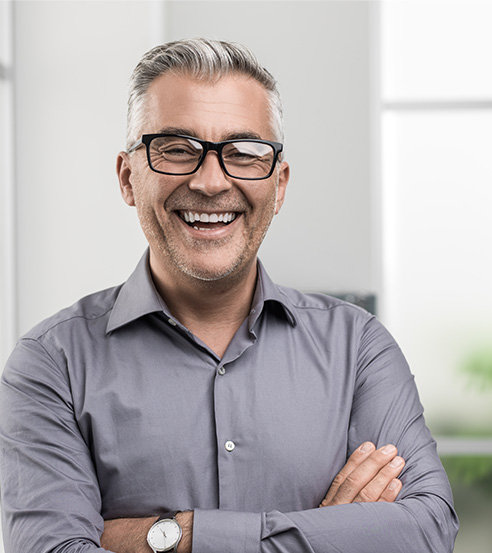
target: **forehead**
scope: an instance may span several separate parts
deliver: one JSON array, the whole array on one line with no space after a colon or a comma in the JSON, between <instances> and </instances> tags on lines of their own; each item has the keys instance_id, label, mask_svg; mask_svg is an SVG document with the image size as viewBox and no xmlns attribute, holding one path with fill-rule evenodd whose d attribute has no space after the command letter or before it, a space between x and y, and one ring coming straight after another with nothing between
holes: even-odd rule
<instances>
[{"instance_id":1,"label":"forehead","mask_svg":"<svg viewBox=\"0 0 492 553\"><path fill-rule=\"evenodd\" d=\"M184 130L200 138L218 141L229 135L241 133L256 134L263 139L273 139L269 102L266 90L258 81L241 74L228 75L212 81L199 79L186 75L164 74L155 79L148 89L145 110L145 124L144 133L150 133L172 128Z\"/></svg>"}]
</instances>

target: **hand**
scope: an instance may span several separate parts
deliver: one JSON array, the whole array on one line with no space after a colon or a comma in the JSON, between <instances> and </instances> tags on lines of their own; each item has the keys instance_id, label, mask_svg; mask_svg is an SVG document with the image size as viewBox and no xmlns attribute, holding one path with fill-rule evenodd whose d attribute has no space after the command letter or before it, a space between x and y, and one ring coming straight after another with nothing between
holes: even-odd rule
<instances>
[{"instance_id":1,"label":"hand","mask_svg":"<svg viewBox=\"0 0 492 553\"><path fill-rule=\"evenodd\" d=\"M400 492L402 485L401 481L397 479L405 464L404 460L397 456L397 448L392 445L387 445L377 450L372 442L365 442L352 454L345 465L335 478L320 507L347 504L355 502L375 502L379 501L394 502Z\"/></svg>"}]
</instances>

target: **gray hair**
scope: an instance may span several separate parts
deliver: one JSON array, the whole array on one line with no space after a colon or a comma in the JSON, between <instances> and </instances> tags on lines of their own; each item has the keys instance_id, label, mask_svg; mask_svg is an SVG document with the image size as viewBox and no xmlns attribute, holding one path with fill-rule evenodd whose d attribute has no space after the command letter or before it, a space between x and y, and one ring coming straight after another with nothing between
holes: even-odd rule
<instances>
[{"instance_id":1,"label":"gray hair","mask_svg":"<svg viewBox=\"0 0 492 553\"><path fill-rule=\"evenodd\" d=\"M283 142L283 118L281 101L276 82L272 75L260 65L252 52L246 47L236 43L198 38L171 42L153 48L144 55L134 70L130 80L127 119L127 149L139 138L138 134L145 120L145 107L147 91L152 82L159 76L165 73L186 74L198 79L211 80L218 79L229 74L240 73L255 79L264 86L268 94L272 128L276 140Z\"/></svg>"}]
</instances>

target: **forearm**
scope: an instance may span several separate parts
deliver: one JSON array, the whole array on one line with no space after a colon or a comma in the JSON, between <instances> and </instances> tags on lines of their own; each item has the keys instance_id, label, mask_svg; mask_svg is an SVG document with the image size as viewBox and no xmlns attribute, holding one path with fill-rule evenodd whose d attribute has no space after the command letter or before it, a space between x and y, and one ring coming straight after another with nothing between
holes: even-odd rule
<instances>
[{"instance_id":1,"label":"forearm","mask_svg":"<svg viewBox=\"0 0 492 553\"><path fill-rule=\"evenodd\" d=\"M228 551L236 553L276 553L280 551L292 551L310 553L417 553L451 553L458 524L447 489L445 475L432 463L422 462L421 484L427 482L413 493L403 490L400 501L394 502L402 484L396 477L404 465L404 460L396 456L397 450L392 444L375 450L373 443L367 442L355 450L336 478L318 509L287 513L276 511L260 514L215 510L195 510L193 548L201 553ZM407 476L403 476L411 489L412 485Z\"/></svg>"},{"instance_id":2,"label":"forearm","mask_svg":"<svg viewBox=\"0 0 492 553\"><path fill-rule=\"evenodd\" d=\"M245 553L288 551L330 553L384 551L407 553L431 551L435 553L452 551L455 529L452 507L444 497L439 497L439 477L434 478L435 493L409 495L397 505L393 504L403 484L396 478L404 465L404 460L397 456L396 447L389 445L376 449L372 443L366 442L354 451L333 482L319 508L286 514L276 511L268 513L245 513L221 510L198 510L194 520L191 512L179 513L176 518L183 528L183 536L178 548L178 553L191 553L191 549L202 552L225 551ZM105 547L117 553L150 553L150 548L145 546L145 535L156 519L107 521L102 541ZM351 508L337 509L342 506Z\"/></svg>"},{"instance_id":3,"label":"forearm","mask_svg":"<svg viewBox=\"0 0 492 553\"><path fill-rule=\"evenodd\" d=\"M195 511L193 545L201 553L214 553L218 551L228 551L232 553L276 553L280 551L294 551L302 553L450 553L453 548L456 527L448 506L438 498L427 497L409 500L392 504L382 502L344 505L291 513L270 512L261 514L239 513L223 511ZM429 517L433 520L432 525L428 523Z\"/></svg>"},{"instance_id":4,"label":"forearm","mask_svg":"<svg viewBox=\"0 0 492 553\"><path fill-rule=\"evenodd\" d=\"M147 518L135 518L117 519L105 521L104 526L104 531L101 537L101 546L107 550L116 553L153 553L146 540L147 534L152 525L158 520L158 517L149 517ZM193 526L193 512L191 511L177 513L176 518L182 529L183 533L177 549L177 553L191 553L192 536Z\"/></svg>"},{"instance_id":5,"label":"forearm","mask_svg":"<svg viewBox=\"0 0 492 553\"><path fill-rule=\"evenodd\" d=\"M109 551L116 553L151 553L151 550L147 543L146 538L147 532L157 519L156 517L151 517L147 518L133 518L109 520L104 522L104 531L101 537L101 546Z\"/></svg>"},{"instance_id":6,"label":"forearm","mask_svg":"<svg viewBox=\"0 0 492 553\"><path fill-rule=\"evenodd\" d=\"M202 510L180 513L176 517L183 529L183 537L178 546L178 553L189 553L193 550L208 553L227 551L231 553L276 553L280 551L295 551L299 553L451 553L457 526L450 507L443 499L430 495L425 497L412 497L395 503L381 502L348 504L290 513L271 512L267 513L247 513L219 510ZM142 519L120 519L106 522L101 544L106 549L115 553L152 553L146 541L147 531L157 519L153 517Z\"/></svg>"}]
</instances>

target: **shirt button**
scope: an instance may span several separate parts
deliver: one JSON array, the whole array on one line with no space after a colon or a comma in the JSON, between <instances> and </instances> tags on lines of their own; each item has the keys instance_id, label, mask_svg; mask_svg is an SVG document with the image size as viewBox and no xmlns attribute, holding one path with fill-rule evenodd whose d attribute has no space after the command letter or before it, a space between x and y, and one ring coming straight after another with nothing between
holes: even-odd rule
<instances>
[{"instance_id":1,"label":"shirt button","mask_svg":"<svg viewBox=\"0 0 492 553\"><path fill-rule=\"evenodd\" d=\"M173 326L176 326L177 325L176 321L172 320L174 319L169 318L168 321L169 324Z\"/></svg>"},{"instance_id":2,"label":"shirt button","mask_svg":"<svg viewBox=\"0 0 492 553\"><path fill-rule=\"evenodd\" d=\"M218 374L222 376L223 375L225 375L226 371L225 366L224 368L223 366L219 368L217 372L218 372Z\"/></svg>"},{"instance_id":3,"label":"shirt button","mask_svg":"<svg viewBox=\"0 0 492 553\"><path fill-rule=\"evenodd\" d=\"M225 448L228 452L232 452L235 448L235 445L233 441L229 440L225 443Z\"/></svg>"}]
</instances>

